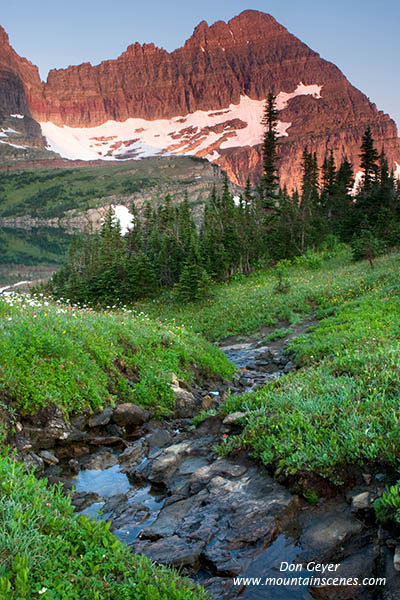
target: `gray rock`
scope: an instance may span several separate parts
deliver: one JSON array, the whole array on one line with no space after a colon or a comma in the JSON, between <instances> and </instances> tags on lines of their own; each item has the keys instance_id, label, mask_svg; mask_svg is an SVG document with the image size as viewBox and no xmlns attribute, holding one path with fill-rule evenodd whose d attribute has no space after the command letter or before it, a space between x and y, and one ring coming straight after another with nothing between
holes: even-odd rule
<instances>
[{"instance_id":1,"label":"gray rock","mask_svg":"<svg viewBox=\"0 0 400 600\"><path fill-rule=\"evenodd\" d=\"M179 466L186 456L190 455L195 448L195 442L190 442L186 440L172 445L158 452L157 456L144 462L136 469L129 474L136 477L140 480L148 480L155 483L164 483L175 474Z\"/></svg>"},{"instance_id":2,"label":"gray rock","mask_svg":"<svg viewBox=\"0 0 400 600\"><path fill-rule=\"evenodd\" d=\"M103 411L97 414L96 414L89 418L88 425L90 428L103 426L107 425L110 421L113 414L113 408L111 407L106 407Z\"/></svg>"},{"instance_id":3,"label":"gray rock","mask_svg":"<svg viewBox=\"0 0 400 600\"><path fill-rule=\"evenodd\" d=\"M228 426L236 424L238 420L243 418L246 417L247 413L238 411L230 414L225 417L222 424Z\"/></svg>"},{"instance_id":4,"label":"gray rock","mask_svg":"<svg viewBox=\"0 0 400 600\"><path fill-rule=\"evenodd\" d=\"M204 542L188 542L176 535L152 542L136 542L133 546L136 552L144 553L149 559L161 564L173 566L187 566L194 567L199 561L200 556L204 546Z\"/></svg>"},{"instance_id":5,"label":"gray rock","mask_svg":"<svg viewBox=\"0 0 400 600\"><path fill-rule=\"evenodd\" d=\"M42 450L38 452L38 456L40 456L45 462L46 463L51 465L58 464L59 460L54 454L49 451L45 450Z\"/></svg>"},{"instance_id":6,"label":"gray rock","mask_svg":"<svg viewBox=\"0 0 400 600\"><path fill-rule=\"evenodd\" d=\"M396 571L400 571L400 546L396 546L394 555L393 564L394 568Z\"/></svg>"},{"instance_id":7,"label":"gray rock","mask_svg":"<svg viewBox=\"0 0 400 600\"><path fill-rule=\"evenodd\" d=\"M377 556L376 550L373 546L369 546L342 560L329 561L340 565L335 572L328 574L341 579L352 579L357 578L360 582L365 578L376 576L375 564ZM376 586L365 586L361 584L357 586L353 585L345 586L333 586L311 587L312 597L318 600L373 600L376 596Z\"/></svg>"},{"instance_id":8,"label":"gray rock","mask_svg":"<svg viewBox=\"0 0 400 600\"><path fill-rule=\"evenodd\" d=\"M140 463L145 456L146 456L147 450L145 443L141 440L138 440L129 446L119 455L118 460L119 464L128 463L129 468Z\"/></svg>"},{"instance_id":9,"label":"gray rock","mask_svg":"<svg viewBox=\"0 0 400 600\"><path fill-rule=\"evenodd\" d=\"M17 458L22 461L26 468L30 470L32 469L38 472L42 472L44 469L44 460L33 452L29 452Z\"/></svg>"},{"instance_id":10,"label":"gray rock","mask_svg":"<svg viewBox=\"0 0 400 600\"><path fill-rule=\"evenodd\" d=\"M182 388L175 385L171 386L175 396L175 413L178 418L186 418L190 417L194 415L198 412L201 407L202 403L202 399L196 398L194 394L187 390Z\"/></svg>"},{"instance_id":11,"label":"gray rock","mask_svg":"<svg viewBox=\"0 0 400 600\"><path fill-rule=\"evenodd\" d=\"M78 510L76 511L82 511L88 507L92 504L96 502L100 502L102 499L100 495L93 492L76 491L72 493L71 500L72 505Z\"/></svg>"},{"instance_id":12,"label":"gray rock","mask_svg":"<svg viewBox=\"0 0 400 600\"><path fill-rule=\"evenodd\" d=\"M345 545L351 539L361 534L364 528L364 526L351 511L350 507L343 502L333 501L317 507L305 515L304 520L302 524L303 532L300 538L300 543L305 550L301 559L308 560L318 556L321 563L323 554L331 554Z\"/></svg>"},{"instance_id":13,"label":"gray rock","mask_svg":"<svg viewBox=\"0 0 400 600\"><path fill-rule=\"evenodd\" d=\"M286 374L295 369L296 367L295 363L291 361L288 361L284 367L284 373L286 373Z\"/></svg>"},{"instance_id":14,"label":"gray rock","mask_svg":"<svg viewBox=\"0 0 400 600\"><path fill-rule=\"evenodd\" d=\"M68 462L69 467L72 473L74 474L78 474L80 470L80 465L77 459L70 459Z\"/></svg>"},{"instance_id":15,"label":"gray rock","mask_svg":"<svg viewBox=\"0 0 400 600\"><path fill-rule=\"evenodd\" d=\"M149 412L140 407L130 403L119 404L114 410L113 413L113 419L116 424L123 427L130 426L137 426L141 425L147 421L151 416Z\"/></svg>"},{"instance_id":16,"label":"gray rock","mask_svg":"<svg viewBox=\"0 0 400 600\"><path fill-rule=\"evenodd\" d=\"M171 438L171 434L167 429L156 428L147 435L145 439L150 449L157 448L161 448L165 446L170 442Z\"/></svg>"},{"instance_id":17,"label":"gray rock","mask_svg":"<svg viewBox=\"0 0 400 600\"><path fill-rule=\"evenodd\" d=\"M15 437L15 443L18 451L21 452L25 452L32 449L32 444L24 435L18 434Z\"/></svg>"}]
</instances>

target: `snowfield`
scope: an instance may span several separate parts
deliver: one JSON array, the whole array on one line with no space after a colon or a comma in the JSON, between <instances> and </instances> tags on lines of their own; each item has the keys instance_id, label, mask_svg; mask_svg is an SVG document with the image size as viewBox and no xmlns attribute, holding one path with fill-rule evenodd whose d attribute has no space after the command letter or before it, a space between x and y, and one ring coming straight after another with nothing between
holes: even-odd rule
<instances>
[{"instance_id":1,"label":"snowfield","mask_svg":"<svg viewBox=\"0 0 400 600\"><path fill-rule=\"evenodd\" d=\"M97 127L81 128L58 126L49 121L40 123L43 134L46 138L49 149L68 159L94 160L137 159L158 155L179 154L202 156L213 162L220 157L219 150L234 147L253 146L262 142L264 129L261 123L264 110L264 101L241 96L239 103L220 110L199 111L170 119L158 119L151 121L140 118L130 118L124 122L108 121ZM280 92L277 97L276 104L278 110L283 110L292 98L303 95L310 95L316 99L320 99L322 86L316 84L306 85L300 82L292 93ZM291 123L279 121L277 129L279 136L288 136Z\"/></svg>"}]
</instances>

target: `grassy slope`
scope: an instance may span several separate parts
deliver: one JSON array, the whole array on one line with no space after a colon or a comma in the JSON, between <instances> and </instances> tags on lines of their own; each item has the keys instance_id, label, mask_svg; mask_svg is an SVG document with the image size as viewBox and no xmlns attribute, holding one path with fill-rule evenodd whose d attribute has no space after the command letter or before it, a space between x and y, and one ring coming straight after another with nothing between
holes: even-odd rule
<instances>
[{"instance_id":1,"label":"grassy slope","mask_svg":"<svg viewBox=\"0 0 400 600\"><path fill-rule=\"evenodd\" d=\"M0 394L10 399L14 409L32 412L53 402L67 413L98 409L118 399L135 402L166 414L174 408L174 397L170 386L171 372L188 383L192 382L194 370L201 377L230 376L234 368L218 349L186 328L164 325L142 313L133 313L127 310L100 313L71 306L51 305L42 298L34 300L16 295L0 301Z\"/></svg>"},{"instance_id":2,"label":"grassy slope","mask_svg":"<svg viewBox=\"0 0 400 600\"><path fill-rule=\"evenodd\" d=\"M124 311L104 314L55 306L21 304L17 299L11 304L0 302L0 371L3 400L11 397L15 408L33 410L47 402L55 402L69 412L97 408L119 396L164 410L172 408L167 373L172 371L188 381L194 368L229 377L233 368L195 332L202 332L215 339L231 334L248 333L286 317L292 323L315 311L321 320L313 332L291 343L302 369L264 387L257 393L230 398L222 409L223 414L239 409L248 411L241 435L224 438L221 452L244 446L255 456L284 474L315 472L338 483L347 464L374 460L394 465L400 448L399 376L399 328L400 300L398 293L400 258L395 256L381 258L372 272L365 263L351 264L345 253L318 266L314 256L304 260L288 271L289 292L277 293L274 272L259 272L248 279L216 287L212 301L180 307L158 302L145 304L152 317ZM154 569L147 560L133 556L105 530L103 522L98 524L74 517L69 502L22 472L6 458L0 462L0 528L0 591L12 585L8 598L37 597L38 591L48 587L44 597L67 600L75 598L106 599L117 598L170 599L203 598L201 590L193 592L168 571ZM125 378L139 375L142 384L132 391Z\"/></svg>"},{"instance_id":3,"label":"grassy slope","mask_svg":"<svg viewBox=\"0 0 400 600\"><path fill-rule=\"evenodd\" d=\"M168 413L173 409L174 399L170 386L171 372L190 383L194 373L205 376L231 376L233 368L218 349L183 327L167 327L141 314L134 314L130 311L98 313L70 306L51 305L44 299L33 300L16 296L0 301L0 411L3 421L0 425L4 435L9 425L5 420L9 408L24 412L34 412L41 407L54 403L67 413L97 410L118 398L138 402L160 413ZM134 555L109 532L104 522L94 522L75 515L69 500L59 491L45 488L44 482L25 472L9 458L0 458L0 598L8 600L37 598L39 593L54 600L132 600L202 600L208 598L205 592L182 579L172 571L155 567L146 558ZM140 381L133 390L128 379Z\"/></svg>"},{"instance_id":4,"label":"grassy slope","mask_svg":"<svg viewBox=\"0 0 400 600\"><path fill-rule=\"evenodd\" d=\"M254 456L284 475L316 473L338 484L342 481L349 464L377 463L395 467L400 450L400 374L398 366L400 362L399 324L400 306L400 256L394 255L378 259L374 271L365 263L351 263L343 254L315 268L307 268L307 262L315 265L315 260L302 259L299 265L288 270L289 292L278 293L273 272L256 273L248 280L218 287L214 299L198 307L188 306L180 308L176 320L192 323L194 331L203 331L211 338L254 331L266 324L272 324L283 318L293 323L314 312L321 320L312 332L293 342L290 347L302 369L267 385L258 392L231 398L222 409L224 414L238 410L247 411L243 432L239 435L225 438L221 447L223 454L243 446ZM174 310L170 307L154 307L161 318L169 319Z\"/></svg>"},{"instance_id":5,"label":"grassy slope","mask_svg":"<svg viewBox=\"0 0 400 600\"><path fill-rule=\"evenodd\" d=\"M209 597L202 589L181 578L171 570L154 566L149 560L141 556L131 554L128 548L108 531L108 525L103 521L92 521L82 516L77 518L69 501L58 488L47 489L44 480L38 480L31 474L25 473L21 467L8 458L0 458L0 599L5 600L28 600L40 597L51 600L205 600Z\"/></svg>"}]
</instances>

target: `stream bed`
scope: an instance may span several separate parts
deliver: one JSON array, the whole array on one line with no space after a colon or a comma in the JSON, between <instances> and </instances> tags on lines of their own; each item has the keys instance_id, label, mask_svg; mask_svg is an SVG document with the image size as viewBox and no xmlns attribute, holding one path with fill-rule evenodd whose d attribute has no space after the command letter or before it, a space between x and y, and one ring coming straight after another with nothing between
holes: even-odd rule
<instances>
[{"instance_id":1,"label":"stream bed","mask_svg":"<svg viewBox=\"0 0 400 600\"><path fill-rule=\"evenodd\" d=\"M265 468L251 460L243 453L231 458L220 458L215 449L222 436L238 431L238 425L220 417L209 417L194 430L190 419L180 419L170 423L150 422L143 426L138 437L126 443L124 448L100 447L90 454L48 468L45 474L53 481L61 480L66 488L73 489L73 502L78 513L109 521L111 531L136 552L143 553L156 562L173 566L203 585L215 600L242 598L248 600L375 599L374 589L302 585L301 577L309 582L312 575L322 575L309 566L310 562L338 564L338 576L376 573L379 555L376 545L376 530L366 524L343 497L322 500L318 506L309 505L271 477ZM230 338L220 346L239 369L239 377L231 393L245 392L296 368L284 353L285 344L294 337L306 331L314 322L308 321L297 326L283 338L267 344L263 336L244 339ZM245 585L234 580L238 577L261 578L259 585ZM291 565L295 572L281 570L281 564ZM296 576L296 584L279 580ZM275 585L264 578L279 578Z\"/></svg>"}]
</instances>

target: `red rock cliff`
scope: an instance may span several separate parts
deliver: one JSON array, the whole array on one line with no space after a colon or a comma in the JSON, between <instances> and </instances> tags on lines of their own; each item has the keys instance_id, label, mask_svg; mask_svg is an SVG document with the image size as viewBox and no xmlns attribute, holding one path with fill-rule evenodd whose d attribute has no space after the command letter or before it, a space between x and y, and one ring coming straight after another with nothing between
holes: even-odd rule
<instances>
[{"instance_id":1,"label":"red rock cliff","mask_svg":"<svg viewBox=\"0 0 400 600\"><path fill-rule=\"evenodd\" d=\"M151 120L189 114L197 110L219 110L238 103L241 96L262 101L271 89L276 92L293 92L299 83L322 86L321 100L306 95L293 98L279 114L280 120L292 123L281 143L281 178L290 188L298 184L301 154L306 144L322 159L328 149L333 148L337 162L346 154L358 169L360 141L366 127L370 125L379 149L384 144L392 165L396 159L400 164L400 145L395 124L389 116L377 110L365 95L352 86L336 66L326 61L291 34L271 16L257 11L248 10L226 23L219 21L210 26L204 21L200 23L184 46L170 53L151 44L133 44L118 58L93 66L89 63L50 72L46 84L40 85L35 67L17 56L15 70L23 84L27 101L35 120L76 127L93 127L109 120L124 121L130 117L139 117ZM233 180L243 186L248 175L256 179L260 171L260 145L219 149L216 162L226 169Z\"/></svg>"}]
</instances>

